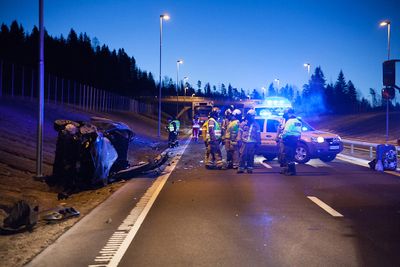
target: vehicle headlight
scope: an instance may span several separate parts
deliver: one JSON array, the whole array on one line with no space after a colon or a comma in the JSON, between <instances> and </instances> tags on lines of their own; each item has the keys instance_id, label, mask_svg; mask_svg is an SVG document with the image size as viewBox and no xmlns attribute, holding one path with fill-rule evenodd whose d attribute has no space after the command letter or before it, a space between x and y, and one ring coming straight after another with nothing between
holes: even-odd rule
<instances>
[{"instance_id":1,"label":"vehicle headlight","mask_svg":"<svg viewBox=\"0 0 400 267\"><path fill-rule=\"evenodd\" d=\"M325 141L323 137L319 136L317 137L311 137L311 141L314 142L319 143L323 143Z\"/></svg>"}]
</instances>

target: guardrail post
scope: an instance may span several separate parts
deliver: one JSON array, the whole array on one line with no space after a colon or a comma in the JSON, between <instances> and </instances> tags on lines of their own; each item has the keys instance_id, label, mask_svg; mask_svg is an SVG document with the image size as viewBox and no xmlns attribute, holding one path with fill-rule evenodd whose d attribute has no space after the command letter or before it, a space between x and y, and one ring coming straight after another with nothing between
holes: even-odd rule
<instances>
[{"instance_id":1,"label":"guardrail post","mask_svg":"<svg viewBox=\"0 0 400 267\"><path fill-rule=\"evenodd\" d=\"M350 147L350 153L353 154L354 154L354 144L351 144Z\"/></svg>"},{"instance_id":2,"label":"guardrail post","mask_svg":"<svg viewBox=\"0 0 400 267\"><path fill-rule=\"evenodd\" d=\"M369 156L371 160L373 157L373 148L374 147L370 146L370 150L369 151L370 153Z\"/></svg>"}]
</instances>

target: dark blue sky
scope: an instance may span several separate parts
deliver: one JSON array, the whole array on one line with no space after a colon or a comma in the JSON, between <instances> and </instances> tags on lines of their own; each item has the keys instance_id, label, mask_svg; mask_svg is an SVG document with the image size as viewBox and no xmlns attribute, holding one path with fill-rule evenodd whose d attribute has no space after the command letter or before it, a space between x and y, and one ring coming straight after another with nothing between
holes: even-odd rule
<instances>
[{"instance_id":1,"label":"dark blue sky","mask_svg":"<svg viewBox=\"0 0 400 267\"><path fill-rule=\"evenodd\" d=\"M115 49L124 48L128 54L135 57L140 68L152 72L157 81L159 73L159 15L166 12L171 16L171 20L164 22L163 65L163 74L176 79L176 60L183 59L184 63L180 68L180 77L189 76L189 83L196 84L198 80L217 85L231 83L234 87L249 89L266 87L278 77L281 85L288 83L301 88L307 79L307 72L303 65L306 61L311 63L313 69L320 64L328 82L335 82L341 68L344 72L346 79L351 79L357 88L366 98L370 87L380 90L382 86L382 62L387 58L387 29L378 26L381 20L388 19L392 21L391 32L391 58L400 58L400 0L384 0L344 1L340 0L290 1L273 1L201 0L168 1L154 0L150 1L116 0L67 0L45 1L45 26L51 35L67 35L71 27L78 32L85 32L92 38L97 37L101 44L106 44ZM29 0L0 0L0 20L9 25L14 18L30 31L34 25L38 23L38 1Z\"/></svg>"}]
</instances>

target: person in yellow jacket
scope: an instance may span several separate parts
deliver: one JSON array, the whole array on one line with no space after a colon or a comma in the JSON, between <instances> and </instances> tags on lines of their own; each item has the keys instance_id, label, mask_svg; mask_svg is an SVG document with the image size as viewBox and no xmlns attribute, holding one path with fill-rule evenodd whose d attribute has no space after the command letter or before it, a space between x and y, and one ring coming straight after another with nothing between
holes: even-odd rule
<instances>
[{"instance_id":1,"label":"person in yellow jacket","mask_svg":"<svg viewBox=\"0 0 400 267\"><path fill-rule=\"evenodd\" d=\"M296 147L298 142L301 137L301 131L302 125L301 121L297 119L292 108L287 111L287 121L285 122L282 134L282 138L284 154L284 158L282 166L283 167L281 173L285 175L296 175L296 171L294 159Z\"/></svg>"},{"instance_id":2,"label":"person in yellow jacket","mask_svg":"<svg viewBox=\"0 0 400 267\"><path fill-rule=\"evenodd\" d=\"M218 121L219 114L220 112L219 108L214 107L209 115L209 119L205 123L205 128L204 139L206 147L205 160L205 167L209 169L213 169L215 168L220 169L224 169L220 147L219 145L221 141L221 127Z\"/></svg>"},{"instance_id":3,"label":"person in yellow jacket","mask_svg":"<svg viewBox=\"0 0 400 267\"><path fill-rule=\"evenodd\" d=\"M237 173L243 173L246 168L248 173L253 173L254 160L255 152L257 148L261 143L261 139L260 128L259 124L256 122L255 117L256 113L254 109L250 109L246 115L246 120L240 124L240 126L237 138L240 148L239 152L240 154L240 160L239 167Z\"/></svg>"},{"instance_id":4,"label":"person in yellow jacket","mask_svg":"<svg viewBox=\"0 0 400 267\"><path fill-rule=\"evenodd\" d=\"M168 119L168 123L166 127L167 132L169 133L168 140L168 144L170 148L172 148L180 145L177 139L179 133L180 123L177 119L171 117L169 118Z\"/></svg>"},{"instance_id":5,"label":"person in yellow jacket","mask_svg":"<svg viewBox=\"0 0 400 267\"><path fill-rule=\"evenodd\" d=\"M230 169L237 169L239 165L239 149L238 144L237 137L239 130L240 123L241 117L241 112L239 109L235 109L230 115L229 122L226 129L225 133L224 138L225 149L227 154L227 168Z\"/></svg>"}]
</instances>

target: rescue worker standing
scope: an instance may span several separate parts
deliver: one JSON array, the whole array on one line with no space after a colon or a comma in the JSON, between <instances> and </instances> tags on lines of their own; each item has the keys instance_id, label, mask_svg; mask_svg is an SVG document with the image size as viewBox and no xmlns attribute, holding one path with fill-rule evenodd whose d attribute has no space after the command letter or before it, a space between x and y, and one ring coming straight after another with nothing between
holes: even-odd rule
<instances>
[{"instance_id":1,"label":"rescue worker standing","mask_svg":"<svg viewBox=\"0 0 400 267\"><path fill-rule=\"evenodd\" d=\"M284 156L281 165L283 167L281 173L285 175L296 175L296 171L294 159L295 151L299 140L301 136L301 131L302 125L301 121L297 119L292 108L287 111L288 120L285 123L282 134L282 139Z\"/></svg>"},{"instance_id":2,"label":"rescue worker standing","mask_svg":"<svg viewBox=\"0 0 400 267\"><path fill-rule=\"evenodd\" d=\"M197 142L198 141L200 125L200 121L197 115L195 115L194 119L192 121L192 135L195 142Z\"/></svg>"},{"instance_id":3,"label":"rescue worker standing","mask_svg":"<svg viewBox=\"0 0 400 267\"><path fill-rule=\"evenodd\" d=\"M248 173L252 173L254 164L254 157L256 149L261 143L260 125L255 121L255 117L256 113L254 109L252 109L247 112L246 116L246 120L240 124L240 126L237 138L240 146L239 152L240 154L240 159L239 168L237 173L243 173L246 168Z\"/></svg>"},{"instance_id":4,"label":"rescue worker standing","mask_svg":"<svg viewBox=\"0 0 400 267\"><path fill-rule=\"evenodd\" d=\"M177 135L178 137L180 123L179 122L179 121L174 118L170 117L169 119L168 117L168 123L166 127L168 134L169 132L168 140L168 144L170 148L177 146L178 146Z\"/></svg>"},{"instance_id":5,"label":"rescue worker standing","mask_svg":"<svg viewBox=\"0 0 400 267\"><path fill-rule=\"evenodd\" d=\"M225 132L224 139L225 148L227 155L227 168L230 169L237 169L239 165L239 150L237 138L239 130L241 116L241 112L239 109L235 109L230 116L230 120L226 130Z\"/></svg>"},{"instance_id":6,"label":"rescue worker standing","mask_svg":"<svg viewBox=\"0 0 400 267\"><path fill-rule=\"evenodd\" d=\"M221 137L221 127L217 120L218 120L220 110L215 106L210 113L209 118L205 123L205 127L204 139L206 147L205 162L205 167L209 169L217 168L218 169L224 169L222 158L220 147Z\"/></svg>"}]
</instances>

